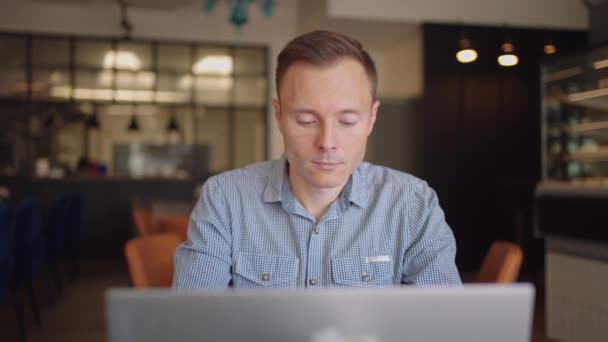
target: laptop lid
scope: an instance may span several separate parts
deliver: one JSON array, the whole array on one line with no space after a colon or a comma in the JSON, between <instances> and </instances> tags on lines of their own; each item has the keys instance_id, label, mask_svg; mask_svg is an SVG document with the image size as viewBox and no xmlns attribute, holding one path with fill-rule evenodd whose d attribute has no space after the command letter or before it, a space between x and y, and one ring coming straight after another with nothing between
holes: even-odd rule
<instances>
[{"instance_id":1,"label":"laptop lid","mask_svg":"<svg viewBox=\"0 0 608 342\"><path fill-rule=\"evenodd\" d=\"M106 295L108 332L109 342L186 342L202 341L225 342L229 341L350 342L438 341L497 342L530 342L535 288L528 284L508 285L467 285L462 288L413 288L409 287L357 290L330 289L313 291L283 292L251 291L243 292L193 293L159 290L110 289Z\"/></svg>"}]
</instances>

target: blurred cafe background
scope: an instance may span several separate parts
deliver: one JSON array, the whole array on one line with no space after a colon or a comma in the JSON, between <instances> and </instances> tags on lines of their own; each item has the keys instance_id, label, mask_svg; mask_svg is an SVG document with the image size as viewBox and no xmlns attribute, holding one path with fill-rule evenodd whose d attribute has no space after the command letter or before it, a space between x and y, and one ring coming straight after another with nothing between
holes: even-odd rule
<instances>
[{"instance_id":1,"label":"blurred cafe background","mask_svg":"<svg viewBox=\"0 0 608 342\"><path fill-rule=\"evenodd\" d=\"M465 282L480 282L486 270L504 262L516 268L509 278L491 280L533 282L537 292L533 341L608 341L608 163L608 0L400 0L233 0L0 0L0 293L0 341L106 341L102 294L114 286L167 287L172 273L170 251L185 238L188 217L206 178L223 171L282 156L282 138L274 123L270 99L275 96L274 75L277 54L292 37L317 28L343 32L360 40L376 61L379 74L378 91L381 103L377 123L368 145L366 160L423 177L436 191L458 243L457 264Z\"/></svg>"}]
</instances>

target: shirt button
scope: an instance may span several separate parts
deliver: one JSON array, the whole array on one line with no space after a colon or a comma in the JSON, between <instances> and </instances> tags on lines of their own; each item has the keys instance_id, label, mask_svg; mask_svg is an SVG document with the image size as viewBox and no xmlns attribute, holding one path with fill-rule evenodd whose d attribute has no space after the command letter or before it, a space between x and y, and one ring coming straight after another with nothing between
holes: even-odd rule
<instances>
[{"instance_id":1,"label":"shirt button","mask_svg":"<svg viewBox=\"0 0 608 342\"><path fill-rule=\"evenodd\" d=\"M314 286L317 284L317 280L314 276L313 278L310 278L309 283L309 285Z\"/></svg>"},{"instance_id":2,"label":"shirt button","mask_svg":"<svg viewBox=\"0 0 608 342\"><path fill-rule=\"evenodd\" d=\"M363 275L362 277L362 281L365 283L368 283L370 279L369 275L365 274L367 275Z\"/></svg>"},{"instance_id":3,"label":"shirt button","mask_svg":"<svg viewBox=\"0 0 608 342\"><path fill-rule=\"evenodd\" d=\"M318 227L316 227L313 229L313 233L315 234L319 234L320 230Z\"/></svg>"},{"instance_id":4,"label":"shirt button","mask_svg":"<svg viewBox=\"0 0 608 342\"><path fill-rule=\"evenodd\" d=\"M264 273L262 276L262 280L266 282L270 281L270 275L268 273Z\"/></svg>"}]
</instances>

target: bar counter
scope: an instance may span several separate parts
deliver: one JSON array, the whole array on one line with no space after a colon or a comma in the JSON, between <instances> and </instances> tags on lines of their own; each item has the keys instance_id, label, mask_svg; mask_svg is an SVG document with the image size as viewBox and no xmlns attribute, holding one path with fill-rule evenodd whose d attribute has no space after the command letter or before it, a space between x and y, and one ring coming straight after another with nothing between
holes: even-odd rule
<instances>
[{"instance_id":1,"label":"bar counter","mask_svg":"<svg viewBox=\"0 0 608 342\"><path fill-rule=\"evenodd\" d=\"M77 178L55 179L4 177L0 177L0 184L10 188L10 203L17 204L23 199L29 196L35 196L41 200L44 208L43 218L47 219L49 209L54 199L63 193L70 192L76 192L82 195L84 201L82 227L80 238L80 255L84 258L123 258L124 243L135 235L131 214L131 209L134 202L142 199L152 204L156 210L172 215L188 215L195 203L197 190L205 179L197 180L102 178Z\"/></svg>"},{"instance_id":2,"label":"bar counter","mask_svg":"<svg viewBox=\"0 0 608 342\"><path fill-rule=\"evenodd\" d=\"M545 283L547 336L553 339L567 341L583 341L606 340L599 337L604 336L608 325L608 295L605 290L608 286L608 185L603 181L558 182L546 182L539 184L536 190L535 202L536 232L546 240L545 271Z\"/></svg>"}]
</instances>

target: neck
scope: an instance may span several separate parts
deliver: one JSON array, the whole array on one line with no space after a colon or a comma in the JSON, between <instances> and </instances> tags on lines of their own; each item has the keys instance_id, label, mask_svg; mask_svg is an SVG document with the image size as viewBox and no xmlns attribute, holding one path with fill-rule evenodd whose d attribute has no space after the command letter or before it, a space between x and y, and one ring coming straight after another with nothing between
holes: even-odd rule
<instances>
[{"instance_id":1,"label":"neck","mask_svg":"<svg viewBox=\"0 0 608 342\"><path fill-rule=\"evenodd\" d=\"M290 184L293 194L308 212L318 221L322 218L332 203L338 198L346 183L336 187L321 189L312 189L296 179L296 177L289 177Z\"/></svg>"}]
</instances>

